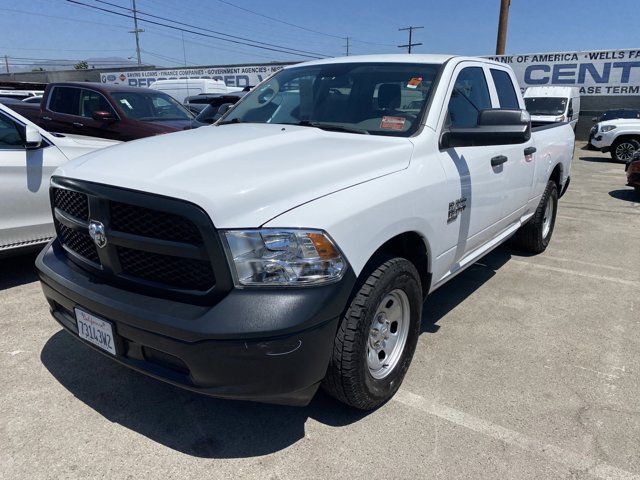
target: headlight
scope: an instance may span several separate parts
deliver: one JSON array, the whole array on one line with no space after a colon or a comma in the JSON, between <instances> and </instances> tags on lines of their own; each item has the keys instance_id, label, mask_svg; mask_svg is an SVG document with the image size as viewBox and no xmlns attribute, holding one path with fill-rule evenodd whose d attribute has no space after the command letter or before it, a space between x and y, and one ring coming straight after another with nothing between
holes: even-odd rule
<instances>
[{"instance_id":1,"label":"headlight","mask_svg":"<svg viewBox=\"0 0 640 480\"><path fill-rule=\"evenodd\" d=\"M318 230L278 229L262 229L258 230L229 230L225 232L231 262L236 274L237 281L242 285L268 285L291 286L317 285L336 281L341 279L346 269L346 261L332 241L325 232Z\"/></svg>"},{"instance_id":2,"label":"headlight","mask_svg":"<svg viewBox=\"0 0 640 480\"><path fill-rule=\"evenodd\" d=\"M610 131L616 128L616 126L612 125L601 126L601 132L605 133Z\"/></svg>"}]
</instances>

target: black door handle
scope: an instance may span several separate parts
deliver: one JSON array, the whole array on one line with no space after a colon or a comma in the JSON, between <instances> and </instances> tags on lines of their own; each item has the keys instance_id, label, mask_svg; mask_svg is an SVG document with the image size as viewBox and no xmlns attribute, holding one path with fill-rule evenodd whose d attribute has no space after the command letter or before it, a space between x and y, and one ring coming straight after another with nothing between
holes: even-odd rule
<instances>
[{"instance_id":1,"label":"black door handle","mask_svg":"<svg viewBox=\"0 0 640 480\"><path fill-rule=\"evenodd\" d=\"M538 150L534 147L528 147L524 149L524 152L525 156L531 155L535 153Z\"/></svg>"},{"instance_id":2,"label":"black door handle","mask_svg":"<svg viewBox=\"0 0 640 480\"><path fill-rule=\"evenodd\" d=\"M498 166L506 162L508 159L507 157L503 155L498 155L500 156L496 156L491 159L491 166L494 167Z\"/></svg>"}]
</instances>

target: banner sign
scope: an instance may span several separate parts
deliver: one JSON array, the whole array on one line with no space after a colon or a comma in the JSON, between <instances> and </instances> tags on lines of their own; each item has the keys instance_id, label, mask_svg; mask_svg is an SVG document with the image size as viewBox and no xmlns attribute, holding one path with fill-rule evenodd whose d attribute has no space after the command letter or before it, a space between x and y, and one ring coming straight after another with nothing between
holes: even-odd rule
<instances>
[{"instance_id":1,"label":"banner sign","mask_svg":"<svg viewBox=\"0 0 640 480\"><path fill-rule=\"evenodd\" d=\"M595 51L546 53L519 55L491 56L484 57L510 65L514 70L522 89L531 86L574 86L579 88L581 95L593 96L606 95L640 95L640 50L612 50L608 51Z\"/></svg>"},{"instance_id":2,"label":"banner sign","mask_svg":"<svg viewBox=\"0 0 640 480\"><path fill-rule=\"evenodd\" d=\"M237 65L217 67L170 69L139 71L126 71L101 73L101 83L118 84L124 84L130 86L147 87L158 80L181 79L189 78L196 79L215 79L224 81L227 86L236 87L254 86L267 77L283 68L287 63L275 63L264 65Z\"/></svg>"}]
</instances>

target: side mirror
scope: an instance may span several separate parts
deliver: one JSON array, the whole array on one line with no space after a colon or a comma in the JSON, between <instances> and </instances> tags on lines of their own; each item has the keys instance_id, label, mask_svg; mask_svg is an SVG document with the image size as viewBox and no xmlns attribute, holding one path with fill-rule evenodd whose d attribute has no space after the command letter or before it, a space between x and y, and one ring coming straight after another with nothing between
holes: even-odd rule
<instances>
[{"instance_id":1,"label":"side mirror","mask_svg":"<svg viewBox=\"0 0 640 480\"><path fill-rule=\"evenodd\" d=\"M216 115L222 116L223 115L229 111L234 105L233 103L223 103L225 104L221 104L220 107L219 107Z\"/></svg>"},{"instance_id":2,"label":"side mirror","mask_svg":"<svg viewBox=\"0 0 640 480\"><path fill-rule=\"evenodd\" d=\"M598 117L592 117L592 121L593 123L597 123L598 121Z\"/></svg>"},{"instance_id":3,"label":"side mirror","mask_svg":"<svg viewBox=\"0 0 640 480\"><path fill-rule=\"evenodd\" d=\"M487 109L479 112L477 126L468 128L454 127L443 133L441 144L442 148L469 146L482 146L495 145L518 144L527 142L531 136L531 120L530 115L526 110L506 109Z\"/></svg>"},{"instance_id":4,"label":"side mirror","mask_svg":"<svg viewBox=\"0 0 640 480\"><path fill-rule=\"evenodd\" d=\"M569 110L567 114L567 115L569 118L573 117L574 113L573 110Z\"/></svg>"},{"instance_id":5,"label":"side mirror","mask_svg":"<svg viewBox=\"0 0 640 480\"><path fill-rule=\"evenodd\" d=\"M25 142L24 144L26 149L37 149L41 147L42 141L42 137L40 132L37 128L32 125L27 125L25 128Z\"/></svg>"},{"instance_id":6,"label":"side mirror","mask_svg":"<svg viewBox=\"0 0 640 480\"><path fill-rule=\"evenodd\" d=\"M115 121L116 120L112 113L108 111L94 111L92 114L92 118L97 121L102 122L111 123Z\"/></svg>"}]
</instances>

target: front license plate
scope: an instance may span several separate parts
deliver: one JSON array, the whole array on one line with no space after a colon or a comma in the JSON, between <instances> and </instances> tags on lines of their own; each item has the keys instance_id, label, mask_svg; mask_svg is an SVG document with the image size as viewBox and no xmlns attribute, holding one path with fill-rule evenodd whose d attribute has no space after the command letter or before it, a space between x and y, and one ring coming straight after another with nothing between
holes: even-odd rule
<instances>
[{"instance_id":1,"label":"front license plate","mask_svg":"<svg viewBox=\"0 0 640 480\"><path fill-rule=\"evenodd\" d=\"M116 356L115 342L112 324L100 318L86 312L78 308L75 308L76 317L79 337Z\"/></svg>"}]
</instances>

